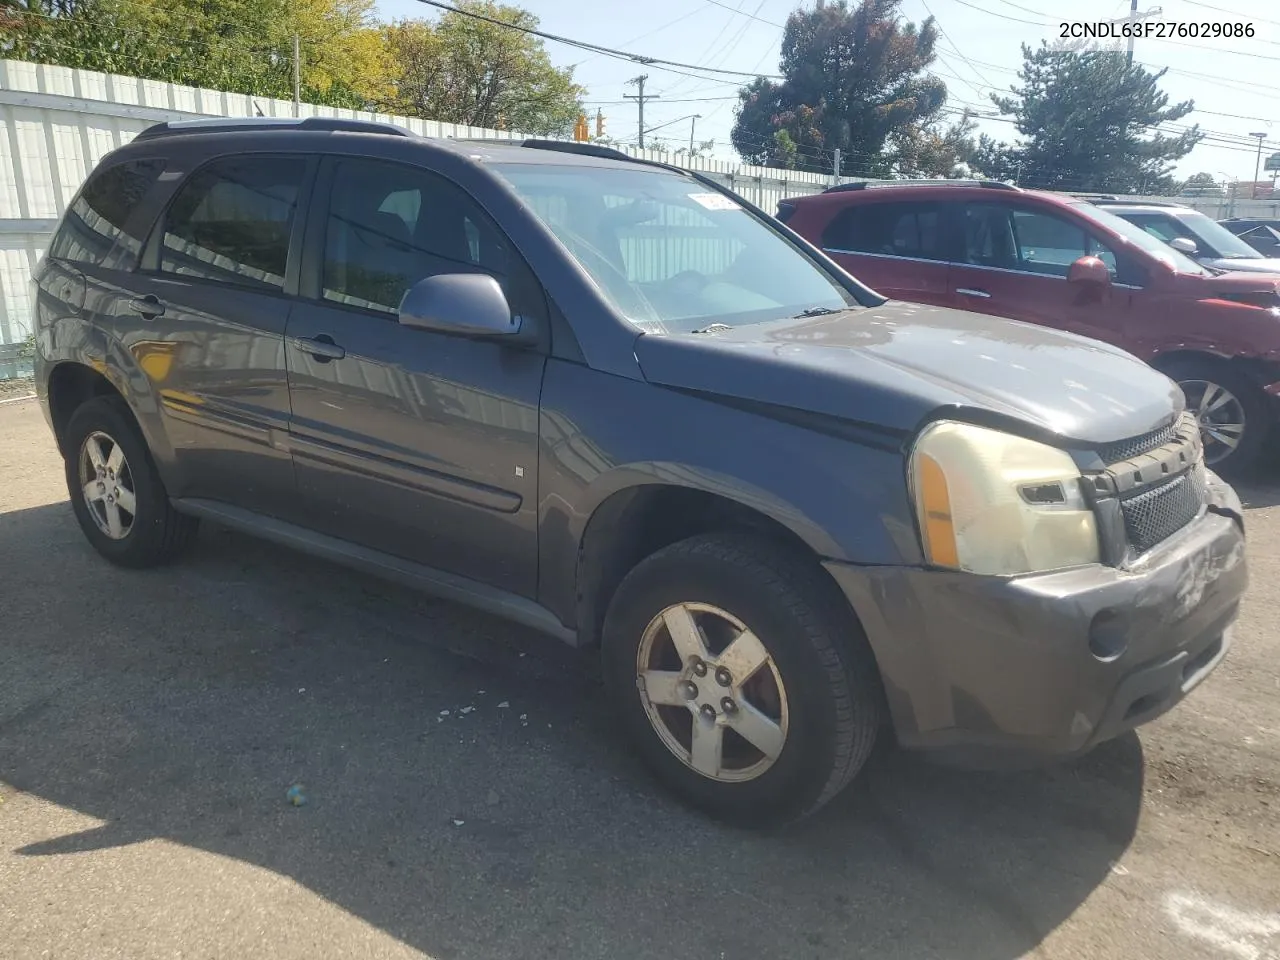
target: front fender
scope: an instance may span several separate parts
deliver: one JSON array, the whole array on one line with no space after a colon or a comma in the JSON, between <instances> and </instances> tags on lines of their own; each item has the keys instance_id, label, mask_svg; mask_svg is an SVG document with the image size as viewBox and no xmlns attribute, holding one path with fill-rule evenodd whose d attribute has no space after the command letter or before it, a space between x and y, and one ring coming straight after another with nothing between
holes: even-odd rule
<instances>
[{"instance_id":1,"label":"front fender","mask_svg":"<svg viewBox=\"0 0 1280 960\"><path fill-rule=\"evenodd\" d=\"M904 455L897 447L867 445L844 435L771 417L764 413L640 381L610 376L580 365L553 360L548 363L540 413L539 508L539 600L572 626L579 587L576 576L579 551L590 520L605 502L625 489L658 484L702 491L747 507L787 528L821 558L858 564L895 565L923 562L906 484Z\"/></svg>"}]
</instances>

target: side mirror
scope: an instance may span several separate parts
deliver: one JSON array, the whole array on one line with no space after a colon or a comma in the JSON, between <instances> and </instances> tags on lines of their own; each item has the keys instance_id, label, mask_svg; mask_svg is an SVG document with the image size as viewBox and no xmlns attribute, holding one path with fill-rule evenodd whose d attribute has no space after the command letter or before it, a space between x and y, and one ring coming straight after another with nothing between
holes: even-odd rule
<instances>
[{"instance_id":1,"label":"side mirror","mask_svg":"<svg viewBox=\"0 0 1280 960\"><path fill-rule=\"evenodd\" d=\"M1169 241L1169 245L1181 253L1191 256L1195 255L1198 251L1197 243L1188 238L1182 237L1178 237Z\"/></svg>"},{"instance_id":2,"label":"side mirror","mask_svg":"<svg viewBox=\"0 0 1280 960\"><path fill-rule=\"evenodd\" d=\"M1091 256L1083 256L1072 263L1068 269L1067 280L1071 283L1098 286L1109 286L1111 282L1110 272L1105 264L1101 259Z\"/></svg>"},{"instance_id":3,"label":"side mirror","mask_svg":"<svg viewBox=\"0 0 1280 960\"><path fill-rule=\"evenodd\" d=\"M522 318L514 316L500 285L492 276L480 273L460 273L430 276L416 283L404 294L398 312L399 323L404 326L464 337L518 337L523 327Z\"/></svg>"}]
</instances>

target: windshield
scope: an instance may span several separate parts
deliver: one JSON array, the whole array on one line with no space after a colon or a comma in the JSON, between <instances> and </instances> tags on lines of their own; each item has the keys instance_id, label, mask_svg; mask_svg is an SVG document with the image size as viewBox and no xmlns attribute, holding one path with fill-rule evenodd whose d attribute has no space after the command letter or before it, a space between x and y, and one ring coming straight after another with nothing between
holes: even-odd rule
<instances>
[{"instance_id":1,"label":"windshield","mask_svg":"<svg viewBox=\"0 0 1280 960\"><path fill-rule=\"evenodd\" d=\"M1177 218L1192 233L1202 249L1216 251L1218 256L1225 259L1259 259L1261 255L1229 230L1202 213L1180 213Z\"/></svg>"},{"instance_id":2,"label":"windshield","mask_svg":"<svg viewBox=\"0 0 1280 960\"><path fill-rule=\"evenodd\" d=\"M647 330L677 332L703 330L714 324L735 326L816 312L841 310L858 305L852 294L778 233L723 194L683 176L655 169L501 164L494 167L566 247L620 314Z\"/></svg>"},{"instance_id":3,"label":"windshield","mask_svg":"<svg viewBox=\"0 0 1280 960\"><path fill-rule=\"evenodd\" d=\"M1195 261L1164 243L1141 228L1106 210L1085 202L1077 202L1072 204L1076 211L1096 223L1113 231L1134 245L1179 273L1207 276L1211 273Z\"/></svg>"}]
</instances>

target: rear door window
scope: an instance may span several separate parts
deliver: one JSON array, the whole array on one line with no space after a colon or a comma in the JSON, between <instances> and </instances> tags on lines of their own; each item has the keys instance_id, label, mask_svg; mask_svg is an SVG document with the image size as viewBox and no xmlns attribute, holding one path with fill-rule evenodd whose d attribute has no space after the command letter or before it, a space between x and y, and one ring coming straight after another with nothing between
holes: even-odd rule
<instances>
[{"instance_id":1,"label":"rear door window","mask_svg":"<svg viewBox=\"0 0 1280 960\"><path fill-rule=\"evenodd\" d=\"M822 243L824 248L832 252L864 253L940 261L948 259L944 248L941 204L924 202L869 204L849 207L839 212L824 232Z\"/></svg>"},{"instance_id":2,"label":"rear door window","mask_svg":"<svg viewBox=\"0 0 1280 960\"><path fill-rule=\"evenodd\" d=\"M118 243L136 257L140 252L146 225L130 223L131 215L164 170L164 161L157 158L124 161L94 172L68 209L50 249L50 257L86 264L102 264Z\"/></svg>"},{"instance_id":3,"label":"rear door window","mask_svg":"<svg viewBox=\"0 0 1280 960\"><path fill-rule=\"evenodd\" d=\"M306 170L306 159L290 157L243 156L211 162L194 173L179 191L165 216L159 266L161 271L246 286L278 290L284 287L290 240L295 223L298 200Z\"/></svg>"}]
</instances>

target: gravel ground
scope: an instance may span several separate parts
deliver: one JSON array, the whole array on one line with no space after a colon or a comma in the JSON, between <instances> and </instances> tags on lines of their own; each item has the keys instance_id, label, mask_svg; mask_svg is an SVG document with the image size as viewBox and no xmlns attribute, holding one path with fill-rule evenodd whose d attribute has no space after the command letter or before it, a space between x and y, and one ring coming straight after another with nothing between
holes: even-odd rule
<instances>
[{"instance_id":1,"label":"gravel ground","mask_svg":"<svg viewBox=\"0 0 1280 960\"><path fill-rule=\"evenodd\" d=\"M437 960L655 958L873 958L996 960L1016 957L1280 959L1280 467L1267 484L1246 488L1253 581L1231 656L1203 687L1167 717L1070 765L1018 773L957 773L886 749L848 792L814 820L775 836L738 832L707 822L660 795L616 739L589 657L500 622L210 527L192 556L174 569L137 573L114 569L93 555L73 522L52 441L34 402L0 405L0 837L0 958L431 957ZM307 804L289 806L285 790L301 783Z\"/></svg>"}]
</instances>

